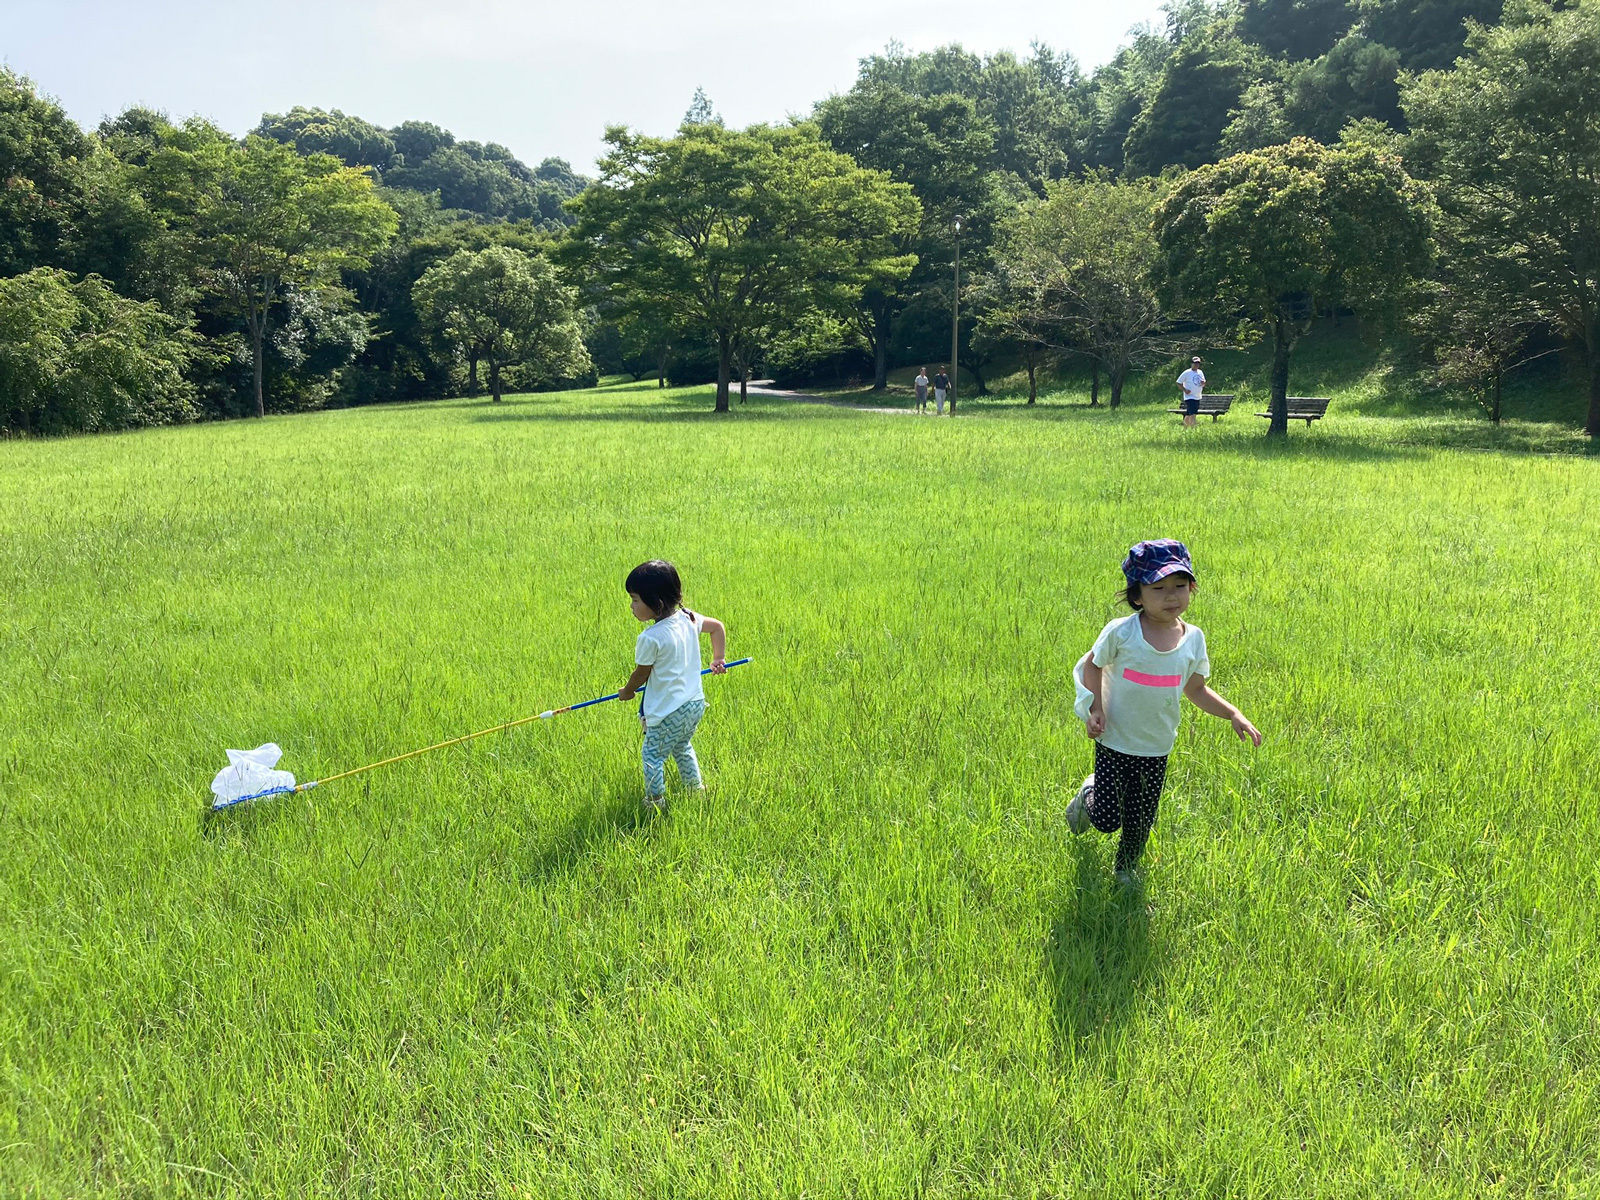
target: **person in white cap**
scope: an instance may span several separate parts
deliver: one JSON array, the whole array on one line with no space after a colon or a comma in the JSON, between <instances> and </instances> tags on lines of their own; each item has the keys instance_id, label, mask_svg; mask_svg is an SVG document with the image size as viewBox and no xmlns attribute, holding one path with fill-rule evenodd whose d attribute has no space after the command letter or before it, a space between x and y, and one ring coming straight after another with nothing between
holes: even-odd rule
<instances>
[{"instance_id":1,"label":"person in white cap","mask_svg":"<svg viewBox=\"0 0 1600 1200\"><path fill-rule=\"evenodd\" d=\"M1202 359L1198 356L1193 356L1189 369L1180 374L1176 382L1183 397L1183 426L1192 428L1196 426L1199 404L1203 395L1206 379L1201 367Z\"/></svg>"}]
</instances>

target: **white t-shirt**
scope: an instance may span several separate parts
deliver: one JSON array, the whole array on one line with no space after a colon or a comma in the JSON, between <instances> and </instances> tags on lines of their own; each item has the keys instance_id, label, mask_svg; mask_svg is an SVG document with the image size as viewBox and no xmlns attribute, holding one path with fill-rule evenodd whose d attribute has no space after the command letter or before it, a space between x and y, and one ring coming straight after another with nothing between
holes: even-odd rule
<instances>
[{"instance_id":1,"label":"white t-shirt","mask_svg":"<svg viewBox=\"0 0 1600 1200\"><path fill-rule=\"evenodd\" d=\"M704 617L681 609L654 623L641 632L637 639L635 659L637 665L649 665L652 669L644 690L642 710L647 728L653 726L687 702L704 698L701 674L700 634L704 624Z\"/></svg>"},{"instance_id":2,"label":"white t-shirt","mask_svg":"<svg viewBox=\"0 0 1600 1200\"><path fill-rule=\"evenodd\" d=\"M1201 398L1206 381L1203 371L1192 367L1180 375L1177 380L1177 384L1183 388L1186 398Z\"/></svg>"},{"instance_id":3,"label":"white t-shirt","mask_svg":"<svg viewBox=\"0 0 1600 1200\"><path fill-rule=\"evenodd\" d=\"M1186 623L1178 645L1171 651L1158 651L1145 640L1138 613L1109 622L1102 630L1092 649L1092 661L1102 669L1102 702L1107 725L1099 743L1129 755L1157 757L1169 754L1176 741L1182 689L1194 674L1208 679L1211 671L1203 632L1198 627ZM1081 696L1088 692L1082 681L1081 669L1074 668ZM1087 706L1080 705L1080 717L1087 714Z\"/></svg>"}]
</instances>

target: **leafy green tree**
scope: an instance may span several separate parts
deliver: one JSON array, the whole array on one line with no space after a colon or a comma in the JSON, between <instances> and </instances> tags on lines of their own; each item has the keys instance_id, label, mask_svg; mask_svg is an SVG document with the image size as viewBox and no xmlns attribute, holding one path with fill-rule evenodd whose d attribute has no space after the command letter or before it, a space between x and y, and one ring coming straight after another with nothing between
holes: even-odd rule
<instances>
[{"instance_id":1,"label":"leafy green tree","mask_svg":"<svg viewBox=\"0 0 1600 1200\"><path fill-rule=\"evenodd\" d=\"M1396 51L1354 31L1335 44L1327 54L1290 72L1285 111L1286 121L1296 133L1329 144L1337 140L1342 129L1352 120L1375 119L1397 128L1405 124L1399 105L1399 84L1400 56Z\"/></svg>"},{"instance_id":2,"label":"leafy green tree","mask_svg":"<svg viewBox=\"0 0 1600 1200\"><path fill-rule=\"evenodd\" d=\"M187 329L153 302L138 302L122 298L95 276L76 281L66 271L45 267L0 281L0 431L43 433L107 430L180 421L194 416L194 388L184 375L193 344Z\"/></svg>"},{"instance_id":3,"label":"leafy green tree","mask_svg":"<svg viewBox=\"0 0 1600 1200\"><path fill-rule=\"evenodd\" d=\"M710 124L683 127L673 139L650 138L616 126L608 131L600 182L573 203L579 218L563 253L567 262L584 265L600 283L603 297L616 312L645 308L670 314L672 324L709 338L719 355L715 411L726 412L735 351L762 331L782 328L815 306L846 312L866 285L898 268L894 239L915 226L917 207L909 188L828 148L811 126L730 130Z\"/></svg>"},{"instance_id":4,"label":"leafy green tree","mask_svg":"<svg viewBox=\"0 0 1600 1200\"><path fill-rule=\"evenodd\" d=\"M1535 0L1513 0L1499 29L1474 28L1467 38L1470 55L1449 72L1426 72L1407 88L1403 104L1415 132L1413 148L1435 175L1442 207L1459 230L1464 248L1501 294L1528 297L1583 352L1590 380L1586 432L1600 438L1600 2L1584 0L1564 10Z\"/></svg>"},{"instance_id":5,"label":"leafy green tree","mask_svg":"<svg viewBox=\"0 0 1600 1200\"><path fill-rule=\"evenodd\" d=\"M348 115L337 109L331 111L296 106L286 114L268 114L263 116L255 131L258 135L295 147L302 155L329 154L351 167L369 167L381 172L397 163L396 141L390 133L358 117Z\"/></svg>"},{"instance_id":6,"label":"leafy green tree","mask_svg":"<svg viewBox=\"0 0 1600 1200\"><path fill-rule=\"evenodd\" d=\"M32 82L0 66L0 275L16 274L40 265L61 265L63 243L70 235L82 204L83 164L92 149L89 140L58 104L39 95Z\"/></svg>"},{"instance_id":7,"label":"leafy green tree","mask_svg":"<svg viewBox=\"0 0 1600 1200\"><path fill-rule=\"evenodd\" d=\"M1466 48L1469 21L1490 27L1501 20L1503 0L1353 0L1361 16L1361 31L1373 41L1392 48L1398 53L1401 68L1411 72L1448 68Z\"/></svg>"},{"instance_id":8,"label":"leafy green tree","mask_svg":"<svg viewBox=\"0 0 1600 1200\"><path fill-rule=\"evenodd\" d=\"M952 224L955 215L975 214L986 206L989 192L983 177L993 150L993 124L978 117L974 101L954 93L927 97L869 78L859 81L848 93L832 96L818 105L814 115L822 135L834 149L911 187L921 204L918 223L898 234L884 276L868 280L851 319L874 359L874 390L886 388L894 322L912 295L935 281L942 283L953 255ZM902 266L907 257L916 261L909 274Z\"/></svg>"},{"instance_id":9,"label":"leafy green tree","mask_svg":"<svg viewBox=\"0 0 1600 1200\"><path fill-rule=\"evenodd\" d=\"M1207 32L1187 38L1168 59L1159 83L1128 134L1124 157L1129 173L1155 175L1173 164L1192 167L1215 161L1221 155L1221 140L1248 86L1267 70L1262 54L1234 37Z\"/></svg>"},{"instance_id":10,"label":"leafy green tree","mask_svg":"<svg viewBox=\"0 0 1600 1200\"><path fill-rule=\"evenodd\" d=\"M1151 278L1158 260L1158 245L1150 227L1159 192L1153 181L1114 181L1102 175L1053 184L1045 201L1025 208L1004 226L994 251L1013 304L1001 307L998 314L1011 326L1019 343L1033 340L1058 351L1074 349L1088 355L1109 377L1112 407L1120 404L1123 387L1130 372L1166 349L1159 333L1162 315Z\"/></svg>"},{"instance_id":11,"label":"leafy green tree","mask_svg":"<svg viewBox=\"0 0 1600 1200\"><path fill-rule=\"evenodd\" d=\"M341 270L363 268L394 234L399 218L375 193L373 181L365 171L344 167L330 155L299 156L282 144L252 134L242 145L228 147L219 157L197 213L197 233L207 255L207 288L224 308L243 320L251 344L256 415L264 415L264 353L273 305L289 289L330 293L339 290Z\"/></svg>"},{"instance_id":12,"label":"leafy green tree","mask_svg":"<svg viewBox=\"0 0 1600 1200\"><path fill-rule=\"evenodd\" d=\"M425 322L475 364L480 358L488 363L493 402L501 402L502 370L512 364L524 366L537 377L547 380L578 375L590 367L575 315L576 293L560 284L548 260L502 245L476 252L462 250L426 271L416 284L413 302Z\"/></svg>"},{"instance_id":13,"label":"leafy green tree","mask_svg":"<svg viewBox=\"0 0 1600 1200\"><path fill-rule=\"evenodd\" d=\"M1240 0L1237 28L1239 37L1260 47L1273 56L1293 61L1315 59L1326 53L1350 28L1356 19L1356 14L1349 0Z\"/></svg>"},{"instance_id":14,"label":"leafy green tree","mask_svg":"<svg viewBox=\"0 0 1600 1200\"><path fill-rule=\"evenodd\" d=\"M1284 145L1242 154L1199 169L1184 178L1158 210L1161 284L1170 308L1219 329L1231 328L1243 342L1267 334L1273 340L1270 434L1285 434L1290 355L1318 308L1347 307L1377 320L1394 316L1412 281L1430 261L1432 203L1426 189L1406 175L1398 160L1367 146L1328 148L1305 138Z\"/></svg>"}]
</instances>

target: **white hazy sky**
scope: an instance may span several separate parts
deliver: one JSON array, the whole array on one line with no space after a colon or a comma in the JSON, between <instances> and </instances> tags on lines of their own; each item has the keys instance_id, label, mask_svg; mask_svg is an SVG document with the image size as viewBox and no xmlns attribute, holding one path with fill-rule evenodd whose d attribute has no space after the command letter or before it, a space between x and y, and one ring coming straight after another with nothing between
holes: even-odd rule
<instances>
[{"instance_id":1,"label":"white hazy sky","mask_svg":"<svg viewBox=\"0 0 1600 1200\"><path fill-rule=\"evenodd\" d=\"M412 118L434 121L463 138L501 142L530 164L552 154L590 171L606 124L621 123L662 135L674 129L699 85L731 125L779 120L852 83L858 60L897 39L913 52L953 42L983 54L1010 47L1023 54L1034 39L1074 53L1087 70L1109 59L1134 23L1160 19L1155 0L1103 3L1092 0L796 0L780 5L761 0L602 1L470 0L166 0L0 0L0 58L58 100L85 127L138 102L180 117L198 113L241 135L264 114L300 105L343 109L387 127Z\"/></svg>"}]
</instances>

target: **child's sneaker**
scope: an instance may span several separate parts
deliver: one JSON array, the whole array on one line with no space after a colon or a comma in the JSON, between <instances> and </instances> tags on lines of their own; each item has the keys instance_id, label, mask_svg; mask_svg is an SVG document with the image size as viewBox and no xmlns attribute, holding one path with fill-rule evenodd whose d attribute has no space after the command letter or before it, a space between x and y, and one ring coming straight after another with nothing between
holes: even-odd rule
<instances>
[{"instance_id":1,"label":"child's sneaker","mask_svg":"<svg viewBox=\"0 0 1600 1200\"><path fill-rule=\"evenodd\" d=\"M643 805L647 812L655 814L665 815L667 811L667 798L662 794L661 796L646 796L643 801Z\"/></svg>"},{"instance_id":2,"label":"child's sneaker","mask_svg":"<svg viewBox=\"0 0 1600 1200\"><path fill-rule=\"evenodd\" d=\"M1075 795L1067 807L1066 818L1070 831L1075 835L1083 834L1091 825L1088 806L1094 795L1094 777L1092 773L1084 779Z\"/></svg>"},{"instance_id":3,"label":"child's sneaker","mask_svg":"<svg viewBox=\"0 0 1600 1200\"><path fill-rule=\"evenodd\" d=\"M1137 890L1143 886L1143 875L1136 867L1116 871L1115 876L1117 883L1128 890Z\"/></svg>"}]
</instances>

